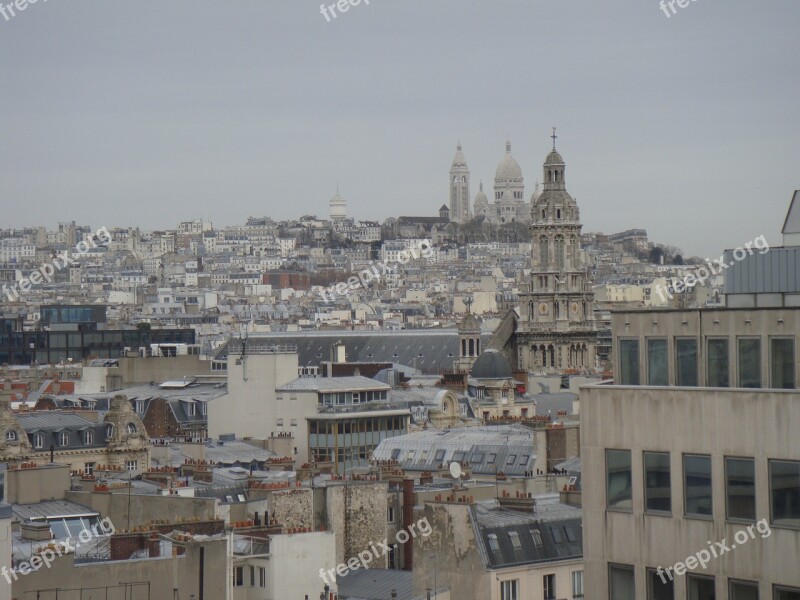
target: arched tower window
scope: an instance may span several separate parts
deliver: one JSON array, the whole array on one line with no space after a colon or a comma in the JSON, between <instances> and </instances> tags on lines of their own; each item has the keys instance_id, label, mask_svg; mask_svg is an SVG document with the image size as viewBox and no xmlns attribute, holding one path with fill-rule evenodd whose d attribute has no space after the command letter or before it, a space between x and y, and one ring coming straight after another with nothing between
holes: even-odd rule
<instances>
[{"instance_id":1,"label":"arched tower window","mask_svg":"<svg viewBox=\"0 0 800 600\"><path fill-rule=\"evenodd\" d=\"M471 357L475 356L475 350L474 339L469 339L468 345L469 349L469 356Z\"/></svg>"},{"instance_id":2,"label":"arched tower window","mask_svg":"<svg viewBox=\"0 0 800 600\"><path fill-rule=\"evenodd\" d=\"M556 213L557 219L561 219L561 209L557 209Z\"/></svg>"},{"instance_id":3,"label":"arched tower window","mask_svg":"<svg viewBox=\"0 0 800 600\"><path fill-rule=\"evenodd\" d=\"M547 269L549 265L548 254L549 253L548 240L546 236L541 236L539 245L540 257L540 265L542 269Z\"/></svg>"},{"instance_id":4,"label":"arched tower window","mask_svg":"<svg viewBox=\"0 0 800 600\"><path fill-rule=\"evenodd\" d=\"M565 267L566 258L565 253L565 242L563 236L557 236L555 239L555 255L556 265L559 271L563 271Z\"/></svg>"}]
</instances>

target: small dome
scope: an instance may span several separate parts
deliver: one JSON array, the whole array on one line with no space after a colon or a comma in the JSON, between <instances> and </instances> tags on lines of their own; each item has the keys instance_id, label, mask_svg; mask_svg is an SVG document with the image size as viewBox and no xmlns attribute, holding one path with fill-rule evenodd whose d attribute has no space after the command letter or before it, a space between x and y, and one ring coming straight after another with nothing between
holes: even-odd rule
<instances>
[{"instance_id":1,"label":"small dome","mask_svg":"<svg viewBox=\"0 0 800 600\"><path fill-rule=\"evenodd\" d=\"M509 140L506 145L506 153L497 168L495 179L497 181L521 181L523 178L521 167L515 158L511 155L511 144Z\"/></svg>"},{"instance_id":2,"label":"small dome","mask_svg":"<svg viewBox=\"0 0 800 600\"><path fill-rule=\"evenodd\" d=\"M483 190L483 184L481 181L479 187L479 192L476 194L474 202L475 205L481 205L485 204L488 205L488 199L486 195Z\"/></svg>"},{"instance_id":3,"label":"small dome","mask_svg":"<svg viewBox=\"0 0 800 600\"><path fill-rule=\"evenodd\" d=\"M512 370L510 364L503 354L494 349L490 349L483 352L479 358L475 361L471 371L471 376L476 379L508 379L512 378Z\"/></svg>"},{"instance_id":4,"label":"small dome","mask_svg":"<svg viewBox=\"0 0 800 600\"><path fill-rule=\"evenodd\" d=\"M564 161L561 155L554 149L548 155L545 161L544 165L564 165Z\"/></svg>"},{"instance_id":5,"label":"small dome","mask_svg":"<svg viewBox=\"0 0 800 600\"><path fill-rule=\"evenodd\" d=\"M537 181L535 185L535 189L531 197L531 202L532 204L537 202L541 196L543 191L539 182Z\"/></svg>"}]
</instances>

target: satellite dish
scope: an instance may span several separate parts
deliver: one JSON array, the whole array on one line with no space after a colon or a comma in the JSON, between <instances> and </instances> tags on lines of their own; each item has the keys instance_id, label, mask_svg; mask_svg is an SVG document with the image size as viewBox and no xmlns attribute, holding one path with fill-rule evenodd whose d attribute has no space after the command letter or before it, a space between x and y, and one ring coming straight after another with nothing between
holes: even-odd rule
<instances>
[{"instance_id":1,"label":"satellite dish","mask_svg":"<svg viewBox=\"0 0 800 600\"><path fill-rule=\"evenodd\" d=\"M453 479L460 479L462 472L461 465L457 462L452 462L449 467L450 473Z\"/></svg>"}]
</instances>

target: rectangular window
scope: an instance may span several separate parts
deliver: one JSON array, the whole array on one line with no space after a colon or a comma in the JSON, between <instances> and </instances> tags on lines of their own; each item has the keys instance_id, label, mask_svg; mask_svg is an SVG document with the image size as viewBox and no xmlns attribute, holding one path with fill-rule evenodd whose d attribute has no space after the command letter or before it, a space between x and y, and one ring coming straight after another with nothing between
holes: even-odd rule
<instances>
[{"instance_id":1,"label":"rectangular window","mask_svg":"<svg viewBox=\"0 0 800 600\"><path fill-rule=\"evenodd\" d=\"M138 464L136 460L130 460L126 461L126 470L129 471L136 471L137 469Z\"/></svg>"},{"instance_id":2,"label":"rectangular window","mask_svg":"<svg viewBox=\"0 0 800 600\"><path fill-rule=\"evenodd\" d=\"M676 385L696 387L698 383L697 354L697 340L692 338L678 338L676 342Z\"/></svg>"},{"instance_id":3,"label":"rectangular window","mask_svg":"<svg viewBox=\"0 0 800 600\"><path fill-rule=\"evenodd\" d=\"M663 569L660 572L656 569L649 568L646 570L647 588L647 600L674 600L674 581L666 573Z\"/></svg>"},{"instance_id":4,"label":"rectangular window","mask_svg":"<svg viewBox=\"0 0 800 600\"><path fill-rule=\"evenodd\" d=\"M395 511L394 507L388 507L387 510L387 522L390 523L394 523L395 521Z\"/></svg>"},{"instance_id":5,"label":"rectangular window","mask_svg":"<svg viewBox=\"0 0 800 600\"><path fill-rule=\"evenodd\" d=\"M688 600L716 600L715 587L715 581L713 577L709 577L687 574L687 594Z\"/></svg>"},{"instance_id":6,"label":"rectangular window","mask_svg":"<svg viewBox=\"0 0 800 600\"><path fill-rule=\"evenodd\" d=\"M647 338L647 377L648 385L655 386L666 386L669 384L668 377L668 364L667 339L653 339Z\"/></svg>"},{"instance_id":7,"label":"rectangular window","mask_svg":"<svg viewBox=\"0 0 800 600\"><path fill-rule=\"evenodd\" d=\"M712 498L711 465L710 455L684 455L684 480L685 514L691 516L711 517L713 513Z\"/></svg>"},{"instance_id":8,"label":"rectangular window","mask_svg":"<svg viewBox=\"0 0 800 600\"><path fill-rule=\"evenodd\" d=\"M729 580L729 600L759 600L758 582L753 582Z\"/></svg>"},{"instance_id":9,"label":"rectangular window","mask_svg":"<svg viewBox=\"0 0 800 600\"><path fill-rule=\"evenodd\" d=\"M670 453L644 452L645 486L645 512L662 512L667 513L671 512L671 498Z\"/></svg>"},{"instance_id":10,"label":"rectangular window","mask_svg":"<svg viewBox=\"0 0 800 600\"><path fill-rule=\"evenodd\" d=\"M250 583L251 587L255 587L256 585L256 575L255 566L251 565L249 571L250 569Z\"/></svg>"},{"instance_id":11,"label":"rectangular window","mask_svg":"<svg viewBox=\"0 0 800 600\"><path fill-rule=\"evenodd\" d=\"M514 580L510 581L504 581L500 583L500 600L520 600L518 594L518 580Z\"/></svg>"},{"instance_id":12,"label":"rectangular window","mask_svg":"<svg viewBox=\"0 0 800 600\"><path fill-rule=\"evenodd\" d=\"M508 534L512 547L516 550L520 550L522 547L518 532L514 531L510 531Z\"/></svg>"},{"instance_id":13,"label":"rectangular window","mask_svg":"<svg viewBox=\"0 0 800 600\"><path fill-rule=\"evenodd\" d=\"M707 345L708 350L707 367L707 383L708 387L729 387L730 383L729 376L729 340L726 338L713 338L708 340Z\"/></svg>"},{"instance_id":14,"label":"rectangular window","mask_svg":"<svg viewBox=\"0 0 800 600\"><path fill-rule=\"evenodd\" d=\"M542 547L542 543L543 545L541 534L539 529L531 529L530 532L533 542L536 547Z\"/></svg>"},{"instance_id":15,"label":"rectangular window","mask_svg":"<svg viewBox=\"0 0 800 600\"><path fill-rule=\"evenodd\" d=\"M631 452L627 450L606 450L606 471L607 493L607 508L614 509L631 510L632 504Z\"/></svg>"},{"instance_id":16,"label":"rectangular window","mask_svg":"<svg viewBox=\"0 0 800 600\"><path fill-rule=\"evenodd\" d=\"M95 464L94 462L89 462L84 464L84 475L89 476L93 475Z\"/></svg>"},{"instance_id":17,"label":"rectangular window","mask_svg":"<svg viewBox=\"0 0 800 600\"><path fill-rule=\"evenodd\" d=\"M573 600L579 600L583 599L584 595L583 586L583 571L572 571L572 596Z\"/></svg>"},{"instance_id":18,"label":"rectangular window","mask_svg":"<svg viewBox=\"0 0 800 600\"><path fill-rule=\"evenodd\" d=\"M555 600L556 596L555 587L555 574L548 574L543 576L543 596L544 600Z\"/></svg>"},{"instance_id":19,"label":"rectangular window","mask_svg":"<svg viewBox=\"0 0 800 600\"><path fill-rule=\"evenodd\" d=\"M266 569L263 567L259 567L259 587L264 588L266 588Z\"/></svg>"},{"instance_id":20,"label":"rectangular window","mask_svg":"<svg viewBox=\"0 0 800 600\"><path fill-rule=\"evenodd\" d=\"M244 566L238 566L234 567L233 576L233 583L234 587L244 587Z\"/></svg>"},{"instance_id":21,"label":"rectangular window","mask_svg":"<svg viewBox=\"0 0 800 600\"><path fill-rule=\"evenodd\" d=\"M620 373L620 385L640 385L639 341L638 339L623 339L619 341L620 355L619 363Z\"/></svg>"},{"instance_id":22,"label":"rectangular window","mask_svg":"<svg viewBox=\"0 0 800 600\"><path fill-rule=\"evenodd\" d=\"M738 386L744 388L761 388L761 342L760 338L738 338Z\"/></svg>"},{"instance_id":23,"label":"rectangular window","mask_svg":"<svg viewBox=\"0 0 800 600\"><path fill-rule=\"evenodd\" d=\"M772 338L770 341L770 379L772 388L783 389L795 389L795 378L794 338Z\"/></svg>"},{"instance_id":24,"label":"rectangular window","mask_svg":"<svg viewBox=\"0 0 800 600\"><path fill-rule=\"evenodd\" d=\"M754 459L725 457L726 519L733 520L755 521L755 466Z\"/></svg>"},{"instance_id":25,"label":"rectangular window","mask_svg":"<svg viewBox=\"0 0 800 600\"><path fill-rule=\"evenodd\" d=\"M771 512L772 524L781 526L800 527L800 461L769 460Z\"/></svg>"},{"instance_id":26,"label":"rectangular window","mask_svg":"<svg viewBox=\"0 0 800 600\"><path fill-rule=\"evenodd\" d=\"M634 567L626 565L617 565L609 564L609 600L635 600L635 582Z\"/></svg>"},{"instance_id":27,"label":"rectangular window","mask_svg":"<svg viewBox=\"0 0 800 600\"><path fill-rule=\"evenodd\" d=\"M776 587L774 591L774 600L800 600L800 588L789 588L781 586L782 587Z\"/></svg>"}]
</instances>

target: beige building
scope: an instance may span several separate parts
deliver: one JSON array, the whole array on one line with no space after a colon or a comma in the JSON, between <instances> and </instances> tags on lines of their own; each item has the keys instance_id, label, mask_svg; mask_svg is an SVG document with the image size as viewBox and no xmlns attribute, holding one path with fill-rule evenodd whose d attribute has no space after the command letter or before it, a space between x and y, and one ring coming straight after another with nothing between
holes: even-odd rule
<instances>
[{"instance_id":1,"label":"beige building","mask_svg":"<svg viewBox=\"0 0 800 600\"><path fill-rule=\"evenodd\" d=\"M94 411L30 411L14 412L7 401L0 401L0 459L17 462L21 461L50 462L51 456L57 462L68 464L73 472L90 476L95 469L104 466L118 467L131 471L143 470L149 467L150 443L143 424L125 396L117 395L111 400L109 410L104 414Z\"/></svg>"},{"instance_id":2,"label":"beige building","mask_svg":"<svg viewBox=\"0 0 800 600\"><path fill-rule=\"evenodd\" d=\"M217 438L221 435L234 433L239 437L265 438L280 430L276 389L298 377L298 357L296 348L237 340L230 342L227 370L228 374L228 393L208 403L208 423L209 437Z\"/></svg>"},{"instance_id":3,"label":"beige building","mask_svg":"<svg viewBox=\"0 0 800 600\"><path fill-rule=\"evenodd\" d=\"M425 597L427 590L436 591L431 597L439 598L441 592L449 592L450 597L489 600L551 600L564 598L579 599L584 597L583 567L581 537L581 509L558 503L557 498L509 498L473 503L467 492L447 491L441 498L427 502L416 516L429 522L432 532L428 537L419 536L414 539L414 558L413 589L416 597Z\"/></svg>"},{"instance_id":4,"label":"beige building","mask_svg":"<svg viewBox=\"0 0 800 600\"><path fill-rule=\"evenodd\" d=\"M617 312L612 317L616 382L584 387L581 396L581 441L586 585L598 599L653 599L688 598L694 600L749 599L795 600L800 597L800 449L797 439L800 409L798 399L796 346L800 323L800 308Z\"/></svg>"}]
</instances>

